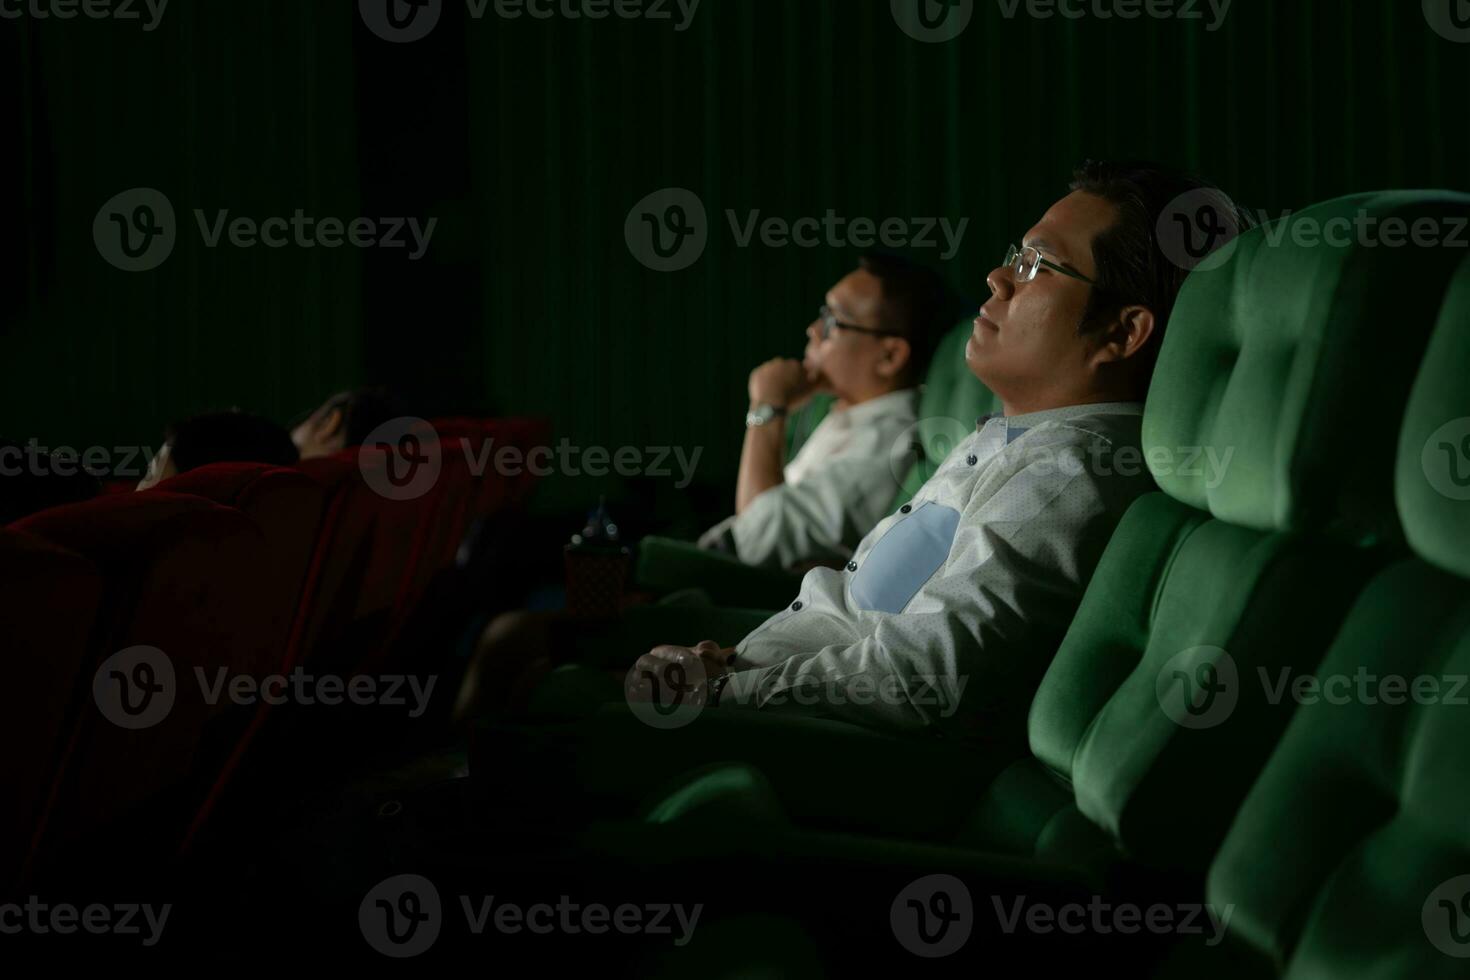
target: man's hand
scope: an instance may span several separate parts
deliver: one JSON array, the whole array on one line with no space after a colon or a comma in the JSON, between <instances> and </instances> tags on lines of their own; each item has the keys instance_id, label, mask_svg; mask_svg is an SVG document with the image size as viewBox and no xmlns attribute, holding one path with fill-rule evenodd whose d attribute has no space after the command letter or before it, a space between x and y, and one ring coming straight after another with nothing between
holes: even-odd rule
<instances>
[{"instance_id":1,"label":"man's hand","mask_svg":"<svg viewBox=\"0 0 1470 980\"><path fill-rule=\"evenodd\" d=\"M680 704L704 705L709 681L728 671L728 660L734 649L720 647L716 642L706 640L692 648L670 645L656 647L639 659L627 678L625 694L629 702L652 702L669 705Z\"/></svg>"},{"instance_id":2,"label":"man's hand","mask_svg":"<svg viewBox=\"0 0 1470 980\"><path fill-rule=\"evenodd\" d=\"M767 404L790 410L795 408L810 398L817 391L817 379L800 360L775 358L760 365L751 372L748 383L748 392L751 404Z\"/></svg>"}]
</instances>

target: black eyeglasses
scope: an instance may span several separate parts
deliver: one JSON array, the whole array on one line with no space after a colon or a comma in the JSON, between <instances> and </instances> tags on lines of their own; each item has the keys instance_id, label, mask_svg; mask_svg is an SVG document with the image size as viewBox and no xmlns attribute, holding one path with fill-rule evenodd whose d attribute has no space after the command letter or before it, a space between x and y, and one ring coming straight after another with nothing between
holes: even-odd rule
<instances>
[{"instance_id":1,"label":"black eyeglasses","mask_svg":"<svg viewBox=\"0 0 1470 980\"><path fill-rule=\"evenodd\" d=\"M1096 281L1062 265L1046 259L1040 249L1033 246L1018 246L1011 244L1002 265L1011 269L1017 283L1023 283L1033 281L1042 266L1049 269L1086 283L1097 286Z\"/></svg>"},{"instance_id":2,"label":"black eyeglasses","mask_svg":"<svg viewBox=\"0 0 1470 980\"><path fill-rule=\"evenodd\" d=\"M822 305L818 312L818 319L821 324L820 338L825 341L830 337L833 329L838 329L878 336L903 336L900 332L884 329L867 327L841 322L827 305Z\"/></svg>"}]
</instances>

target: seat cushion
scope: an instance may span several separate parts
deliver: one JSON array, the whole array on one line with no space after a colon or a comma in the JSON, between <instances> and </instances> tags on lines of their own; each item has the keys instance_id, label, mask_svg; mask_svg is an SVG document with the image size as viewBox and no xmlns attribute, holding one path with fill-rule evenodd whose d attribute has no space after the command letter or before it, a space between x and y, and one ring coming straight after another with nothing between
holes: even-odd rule
<instances>
[{"instance_id":1,"label":"seat cushion","mask_svg":"<svg viewBox=\"0 0 1470 980\"><path fill-rule=\"evenodd\" d=\"M1445 192L1400 191L1351 195L1321 204L1240 236L1227 263L1191 274L1178 298L1148 398L1143 433L1146 453L1160 453L1176 465L1152 468L1161 489L1177 499L1239 526L1264 530L1339 525L1352 532L1398 538L1392 499L1392 477L1401 413L1451 275L1464 254L1458 248L1370 247L1365 243L1297 245L1299 235L1343 221L1443 220L1470 214L1470 196ZM1232 454L1223 474L1184 463L1195 446ZM1413 284L1413 288L1384 288L1386 283Z\"/></svg>"},{"instance_id":2,"label":"seat cushion","mask_svg":"<svg viewBox=\"0 0 1470 980\"><path fill-rule=\"evenodd\" d=\"M1375 578L1358 601L1316 675L1316 696L1305 700L1261 778L1244 802L1208 878L1210 900L1235 905L1234 934L1284 968L1286 978L1460 977L1470 970L1470 772L1464 757L1470 734L1470 496L1455 484L1452 463L1470 461L1459 445L1442 457L1438 450L1447 425L1462 425L1470 407L1463 380L1470 372L1470 323L1464 315L1470 271L1466 261L1446 304L1404 418L1396 477L1402 526L1420 557L1395 564Z\"/></svg>"},{"instance_id":3,"label":"seat cushion","mask_svg":"<svg viewBox=\"0 0 1470 980\"><path fill-rule=\"evenodd\" d=\"M1396 489L1398 506L1408 539L1417 555L1441 568L1467 578L1470 573L1470 461L1470 349L1470 258L1460 266L1413 390L1400 439Z\"/></svg>"},{"instance_id":4,"label":"seat cushion","mask_svg":"<svg viewBox=\"0 0 1470 980\"><path fill-rule=\"evenodd\" d=\"M1441 886L1470 870L1470 774L1465 765L1465 747L1470 744L1470 692L1443 678L1470 676L1470 591L1466 583L1415 560L1388 569L1366 590L1316 676L1322 678L1438 678L1441 700L1417 704L1411 687L1397 695L1370 680L1371 699L1358 697L1356 685L1302 707L1263 775L1246 800L1208 876L1211 902L1236 906L1232 930L1286 968L1286 977L1465 976L1466 962L1440 952L1425 929L1447 940L1451 916L1430 899ZM1470 882L1463 882L1454 904L1470 891Z\"/></svg>"}]
</instances>

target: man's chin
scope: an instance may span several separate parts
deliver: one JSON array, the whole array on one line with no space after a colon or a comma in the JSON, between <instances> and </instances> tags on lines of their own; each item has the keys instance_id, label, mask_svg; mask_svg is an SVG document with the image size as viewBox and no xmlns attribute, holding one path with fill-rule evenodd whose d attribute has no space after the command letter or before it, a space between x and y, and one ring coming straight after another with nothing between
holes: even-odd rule
<instances>
[{"instance_id":1,"label":"man's chin","mask_svg":"<svg viewBox=\"0 0 1470 980\"><path fill-rule=\"evenodd\" d=\"M978 343L976 337L972 336L967 340L964 353L966 365L969 371L980 380L988 385L985 375L985 370L987 358L981 344Z\"/></svg>"}]
</instances>

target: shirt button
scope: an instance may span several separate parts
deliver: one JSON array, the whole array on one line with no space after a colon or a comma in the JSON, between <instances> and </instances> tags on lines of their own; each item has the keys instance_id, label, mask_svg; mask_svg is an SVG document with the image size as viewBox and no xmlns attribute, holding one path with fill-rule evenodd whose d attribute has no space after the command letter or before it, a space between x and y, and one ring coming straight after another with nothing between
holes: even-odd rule
<instances>
[{"instance_id":1,"label":"shirt button","mask_svg":"<svg viewBox=\"0 0 1470 980\"><path fill-rule=\"evenodd\" d=\"M849 572L856 571L858 567L857 563L854 561L850 561L846 567Z\"/></svg>"},{"instance_id":2,"label":"shirt button","mask_svg":"<svg viewBox=\"0 0 1470 980\"><path fill-rule=\"evenodd\" d=\"M791 607L792 611L800 611L803 607L803 603L799 600L793 602Z\"/></svg>"},{"instance_id":3,"label":"shirt button","mask_svg":"<svg viewBox=\"0 0 1470 980\"><path fill-rule=\"evenodd\" d=\"M967 464L971 466L975 466L978 461L978 457L972 454L967 457Z\"/></svg>"},{"instance_id":4,"label":"shirt button","mask_svg":"<svg viewBox=\"0 0 1470 980\"><path fill-rule=\"evenodd\" d=\"M912 506L908 504L904 504L900 509L900 513L905 515L909 514L912 510Z\"/></svg>"}]
</instances>

